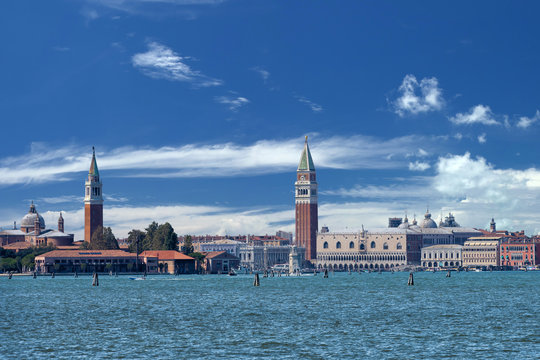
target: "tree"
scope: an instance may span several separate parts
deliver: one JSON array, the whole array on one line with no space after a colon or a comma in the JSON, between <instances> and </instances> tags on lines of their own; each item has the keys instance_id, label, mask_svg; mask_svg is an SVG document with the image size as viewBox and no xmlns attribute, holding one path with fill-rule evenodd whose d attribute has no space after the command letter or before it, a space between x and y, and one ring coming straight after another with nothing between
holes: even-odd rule
<instances>
[{"instance_id":1,"label":"tree","mask_svg":"<svg viewBox=\"0 0 540 360\"><path fill-rule=\"evenodd\" d=\"M133 229L128 233L128 237L129 251L132 252L136 252L137 250L137 242L138 244L138 251L139 255L142 251L149 250L143 248L143 243L146 236L145 232L139 230Z\"/></svg>"},{"instance_id":2,"label":"tree","mask_svg":"<svg viewBox=\"0 0 540 360\"><path fill-rule=\"evenodd\" d=\"M143 251L148 250L159 250L159 248L154 248L154 238L156 233L159 226L158 222L153 221L145 230L146 231L146 235L143 241Z\"/></svg>"},{"instance_id":3,"label":"tree","mask_svg":"<svg viewBox=\"0 0 540 360\"><path fill-rule=\"evenodd\" d=\"M24 269L31 270L33 270L35 266L34 260L36 255L31 253L26 255L21 259L21 263Z\"/></svg>"},{"instance_id":4,"label":"tree","mask_svg":"<svg viewBox=\"0 0 540 360\"><path fill-rule=\"evenodd\" d=\"M174 230L170 223L167 222L159 226L154 233L152 244L152 250L177 250L177 235Z\"/></svg>"},{"instance_id":5,"label":"tree","mask_svg":"<svg viewBox=\"0 0 540 360\"><path fill-rule=\"evenodd\" d=\"M184 238L184 242L182 248L182 252L187 255L191 253L193 253L194 250L192 242L192 236L190 235L185 235Z\"/></svg>"},{"instance_id":6,"label":"tree","mask_svg":"<svg viewBox=\"0 0 540 360\"><path fill-rule=\"evenodd\" d=\"M0 270L4 272L11 271L16 271L17 269L17 263L16 259L12 258L4 258L0 259Z\"/></svg>"},{"instance_id":7,"label":"tree","mask_svg":"<svg viewBox=\"0 0 540 360\"><path fill-rule=\"evenodd\" d=\"M88 249L93 250L104 250L119 249L118 243L110 227L102 228L100 225L96 230L92 236Z\"/></svg>"}]
</instances>

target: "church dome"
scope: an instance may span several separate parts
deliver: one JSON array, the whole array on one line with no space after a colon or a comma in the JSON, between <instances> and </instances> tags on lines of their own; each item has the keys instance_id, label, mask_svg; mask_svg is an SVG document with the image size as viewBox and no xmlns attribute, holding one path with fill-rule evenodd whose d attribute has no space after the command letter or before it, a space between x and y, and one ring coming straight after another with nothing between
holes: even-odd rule
<instances>
[{"instance_id":1,"label":"church dome","mask_svg":"<svg viewBox=\"0 0 540 360\"><path fill-rule=\"evenodd\" d=\"M421 225L422 228L437 228L437 225L434 220L431 219L431 214L427 211Z\"/></svg>"},{"instance_id":2,"label":"church dome","mask_svg":"<svg viewBox=\"0 0 540 360\"><path fill-rule=\"evenodd\" d=\"M406 216L404 220L398 227L400 229L408 229L409 227L408 219Z\"/></svg>"},{"instance_id":3,"label":"church dome","mask_svg":"<svg viewBox=\"0 0 540 360\"><path fill-rule=\"evenodd\" d=\"M38 214L34 204L32 202L29 212L22 218L21 225L21 229L25 228L29 228L33 229L35 225L35 222L36 218L39 218L40 226L41 229L45 229L45 222L42 216Z\"/></svg>"}]
</instances>

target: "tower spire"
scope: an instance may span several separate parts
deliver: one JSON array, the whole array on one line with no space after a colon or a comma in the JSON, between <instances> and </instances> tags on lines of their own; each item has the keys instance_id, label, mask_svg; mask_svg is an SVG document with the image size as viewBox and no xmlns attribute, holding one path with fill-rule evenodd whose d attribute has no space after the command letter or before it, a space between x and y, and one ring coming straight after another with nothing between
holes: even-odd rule
<instances>
[{"instance_id":1,"label":"tower spire","mask_svg":"<svg viewBox=\"0 0 540 360\"><path fill-rule=\"evenodd\" d=\"M308 137L306 134L305 138L305 142L304 147L299 164L297 171L315 171L315 167L312 158L309 148L308 141Z\"/></svg>"},{"instance_id":2,"label":"tower spire","mask_svg":"<svg viewBox=\"0 0 540 360\"><path fill-rule=\"evenodd\" d=\"M85 196L84 200L85 208L85 241L90 243L93 234L96 229L103 226L103 206L102 183L99 174L95 153L95 148L92 146L92 158L88 177L85 183Z\"/></svg>"}]
</instances>

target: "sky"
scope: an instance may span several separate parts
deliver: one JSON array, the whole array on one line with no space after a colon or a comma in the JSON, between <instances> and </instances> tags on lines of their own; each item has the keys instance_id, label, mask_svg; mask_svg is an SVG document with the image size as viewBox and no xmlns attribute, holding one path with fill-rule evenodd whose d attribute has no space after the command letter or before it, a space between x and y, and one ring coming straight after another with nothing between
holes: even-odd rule
<instances>
[{"instance_id":1,"label":"sky","mask_svg":"<svg viewBox=\"0 0 540 360\"><path fill-rule=\"evenodd\" d=\"M59 212L64 213L66 231L82 239L84 185L94 145L105 197L103 222L121 239L132 229L143 229L151 222L170 222L178 234L272 234L279 230L294 231L294 180L304 141L307 134L319 182L319 225L336 232L385 227L390 216L422 219L427 208L437 221L451 211L462 226L487 228L493 216L499 229L524 230L530 235L540 233L540 179L538 140L540 124L540 24L537 20L540 4L535 1L502 2L486 1L373 1L151 0L79 0L19 1L0 2L0 115L2 140L0 144L0 226L7 229L20 222L33 200L49 228L55 228Z\"/></svg>"}]
</instances>

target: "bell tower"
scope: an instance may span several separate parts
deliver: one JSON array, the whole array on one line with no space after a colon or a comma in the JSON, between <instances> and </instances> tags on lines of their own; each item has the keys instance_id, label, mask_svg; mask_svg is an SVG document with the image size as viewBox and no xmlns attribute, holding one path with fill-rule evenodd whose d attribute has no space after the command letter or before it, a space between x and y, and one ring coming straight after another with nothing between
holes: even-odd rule
<instances>
[{"instance_id":1,"label":"bell tower","mask_svg":"<svg viewBox=\"0 0 540 360\"><path fill-rule=\"evenodd\" d=\"M306 251L305 259L309 261L316 260L317 253L316 250L316 240L318 228L318 208L317 201L318 197L317 190L316 172L308 145L308 137L306 136L303 150L297 171L297 175L295 185L295 236L296 234L295 242L296 246L304 247Z\"/></svg>"},{"instance_id":2,"label":"bell tower","mask_svg":"<svg viewBox=\"0 0 540 360\"><path fill-rule=\"evenodd\" d=\"M93 154L88 177L85 183L85 196L84 200L85 208L85 241L90 243L93 234L98 227L103 226L103 206L102 187L102 183L100 178L95 155L95 150L93 146Z\"/></svg>"}]
</instances>

